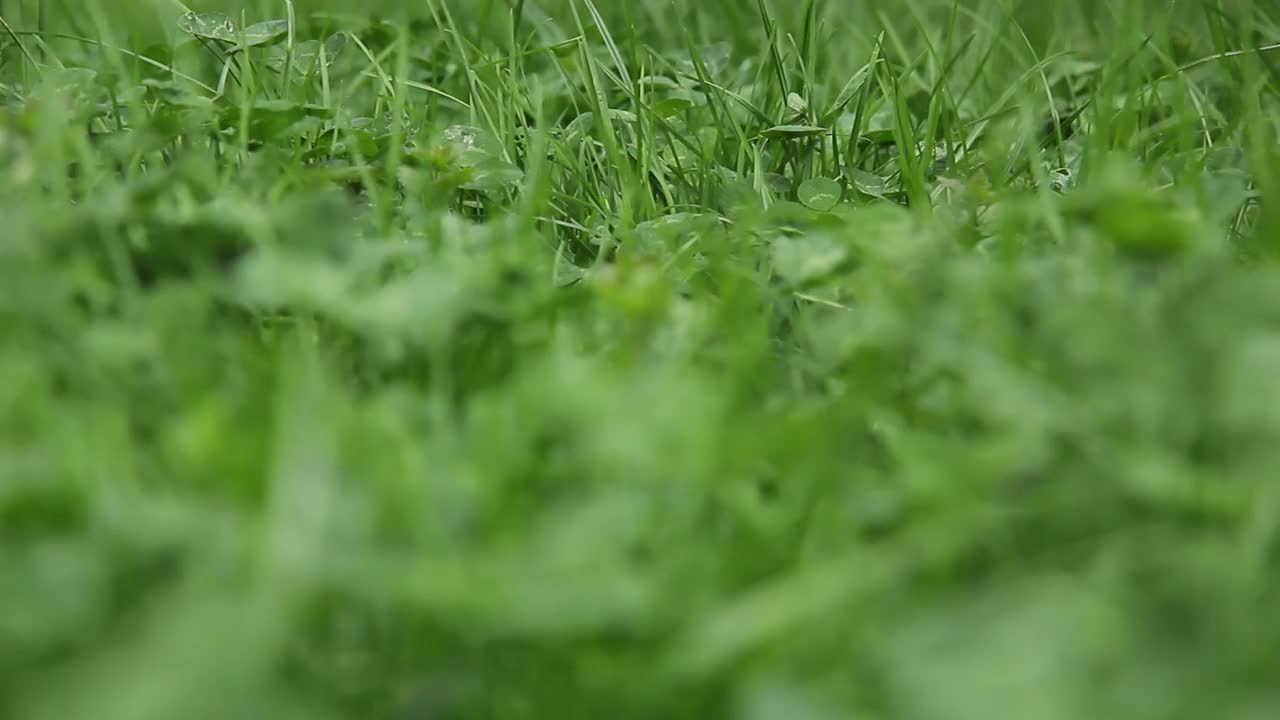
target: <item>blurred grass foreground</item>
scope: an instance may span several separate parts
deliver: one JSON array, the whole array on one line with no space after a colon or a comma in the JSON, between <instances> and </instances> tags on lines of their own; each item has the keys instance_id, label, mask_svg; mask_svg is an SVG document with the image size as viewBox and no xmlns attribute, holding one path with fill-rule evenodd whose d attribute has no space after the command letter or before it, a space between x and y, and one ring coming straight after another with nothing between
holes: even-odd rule
<instances>
[{"instance_id":1,"label":"blurred grass foreground","mask_svg":"<svg viewBox=\"0 0 1280 720\"><path fill-rule=\"evenodd\" d=\"M566 0L276 1L0 0L0 718L16 720L388 719L1080 720L1275 720L1280 707L1280 7L1250 0L883 0Z\"/></svg>"}]
</instances>

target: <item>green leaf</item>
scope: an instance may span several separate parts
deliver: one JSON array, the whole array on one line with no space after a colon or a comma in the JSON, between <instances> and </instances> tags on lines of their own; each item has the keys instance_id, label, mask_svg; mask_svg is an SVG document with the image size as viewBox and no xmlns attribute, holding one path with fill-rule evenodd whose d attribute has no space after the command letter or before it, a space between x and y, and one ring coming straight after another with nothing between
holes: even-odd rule
<instances>
[{"instance_id":1,"label":"green leaf","mask_svg":"<svg viewBox=\"0 0 1280 720\"><path fill-rule=\"evenodd\" d=\"M588 111L579 115L569 122L565 129L566 136L576 133L587 133L596 127L596 116L594 112ZM622 122L630 124L636 123L638 119L634 112L612 108L607 110L610 119L615 122Z\"/></svg>"},{"instance_id":2,"label":"green leaf","mask_svg":"<svg viewBox=\"0 0 1280 720\"><path fill-rule=\"evenodd\" d=\"M331 65L333 61L346 46L348 42L348 38L346 32L336 32L324 41L324 48L327 60Z\"/></svg>"},{"instance_id":3,"label":"green leaf","mask_svg":"<svg viewBox=\"0 0 1280 720\"><path fill-rule=\"evenodd\" d=\"M785 124L771 127L760 133L767 138L784 138L788 139L816 137L828 133L828 129L816 126Z\"/></svg>"},{"instance_id":4,"label":"green leaf","mask_svg":"<svg viewBox=\"0 0 1280 720\"><path fill-rule=\"evenodd\" d=\"M790 285L801 286L840 271L848 263L850 256L847 248L836 242L826 234L816 234L800 238L780 238L773 243L772 252L774 264L773 268L779 277Z\"/></svg>"},{"instance_id":5,"label":"green leaf","mask_svg":"<svg viewBox=\"0 0 1280 720\"><path fill-rule=\"evenodd\" d=\"M381 153L382 145L374 134L365 129L356 128L350 132L351 142L355 145L353 149L366 159L378 157Z\"/></svg>"},{"instance_id":6,"label":"green leaf","mask_svg":"<svg viewBox=\"0 0 1280 720\"><path fill-rule=\"evenodd\" d=\"M654 108L659 115L665 118L669 118L677 115L685 111L694 106L694 102L688 98L676 96L677 97L666 98L655 103Z\"/></svg>"},{"instance_id":7,"label":"green leaf","mask_svg":"<svg viewBox=\"0 0 1280 720\"><path fill-rule=\"evenodd\" d=\"M297 124L308 118L315 118L323 121L331 119L332 109L321 106L280 99L256 100L249 107L249 126L250 138L265 140L286 136L295 137L306 128ZM222 108L219 114L219 124L225 128L239 127L243 109L237 105L230 105Z\"/></svg>"},{"instance_id":8,"label":"green leaf","mask_svg":"<svg viewBox=\"0 0 1280 720\"><path fill-rule=\"evenodd\" d=\"M612 120L630 123L635 123L638 119L635 113L625 110L611 108L608 111L608 115Z\"/></svg>"},{"instance_id":9,"label":"green leaf","mask_svg":"<svg viewBox=\"0 0 1280 720\"><path fill-rule=\"evenodd\" d=\"M792 181L784 175L777 173L765 173L763 179L767 187L773 192L779 195L789 194L792 189Z\"/></svg>"},{"instance_id":10,"label":"green leaf","mask_svg":"<svg viewBox=\"0 0 1280 720\"><path fill-rule=\"evenodd\" d=\"M849 176L858 192L876 198L885 199L890 190L886 179L873 173L857 169L849 170Z\"/></svg>"},{"instance_id":11,"label":"green leaf","mask_svg":"<svg viewBox=\"0 0 1280 720\"><path fill-rule=\"evenodd\" d=\"M863 134L862 138L867 141L879 146L887 146L897 144L893 129L875 129L869 130Z\"/></svg>"},{"instance_id":12,"label":"green leaf","mask_svg":"<svg viewBox=\"0 0 1280 720\"><path fill-rule=\"evenodd\" d=\"M180 30L195 37L217 40L222 42L233 43L237 42L237 27L234 21L228 16L222 13L214 12L205 13L186 13L178 19L177 25Z\"/></svg>"},{"instance_id":13,"label":"green leaf","mask_svg":"<svg viewBox=\"0 0 1280 720\"><path fill-rule=\"evenodd\" d=\"M679 88L680 84L675 80L669 77L660 75L647 75L640 78L636 83L640 85L649 88L669 90Z\"/></svg>"},{"instance_id":14,"label":"green leaf","mask_svg":"<svg viewBox=\"0 0 1280 720\"><path fill-rule=\"evenodd\" d=\"M822 176L804 181L800 186L798 192L798 198L803 205L815 211L826 212L834 208L841 198L842 188L836 181Z\"/></svg>"},{"instance_id":15,"label":"green leaf","mask_svg":"<svg viewBox=\"0 0 1280 720\"><path fill-rule=\"evenodd\" d=\"M236 52L251 47L267 45L284 37L288 31L288 20L272 20L254 24L245 28L243 32L235 37L242 43L235 48Z\"/></svg>"},{"instance_id":16,"label":"green leaf","mask_svg":"<svg viewBox=\"0 0 1280 720\"><path fill-rule=\"evenodd\" d=\"M321 43L314 39L296 44L293 51L292 71L303 76L319 70ZM331 67L347 43L346 33L337 33L324 41L325 68ZM266 62L272 69L282 72L287 63L287 48L275 46L270 49Z\"/></svg>"},{"instance_id":17,"label":"green leaf","mask_svg":"<svg viewBox=\"0 0 1280 720\"><path fill-rule=\"evenodd\" d=\"M499 146L495 138L481 128L468 125L454 125L444 129L441 133L441 138L451 151L457 164L464 167L474 166L497 155Z\"/></svg>"},{"instance_id":18,"label":"green leaf","mask_svg":"<svg viewBox=\"0 0 1280 720\"><path fill-rule=\"evenodd\" d=\"M518 167L493 157L476 163L472 168L472 179L462 185L464 189L481 191L490 193L505 190L519 183L523 178L523 173Z\"/></svg>"}]
</instances>

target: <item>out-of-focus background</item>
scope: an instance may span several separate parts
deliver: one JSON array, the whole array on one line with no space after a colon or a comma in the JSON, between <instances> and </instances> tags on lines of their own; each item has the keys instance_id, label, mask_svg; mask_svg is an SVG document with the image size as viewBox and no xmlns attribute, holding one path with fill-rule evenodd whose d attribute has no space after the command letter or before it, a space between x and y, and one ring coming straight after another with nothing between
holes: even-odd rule
<instances>
[{"instance_id":1,"label":"out-of-focus background","mask_svg":"<svg viewBox=\"0 0 1280 720\"><path fill-rule=\"evenodd\" d=\"M1280 274L1279 13L1273 3L1214 0L411 0L318 0L278 1L0 0L0 719L753 720L1272 720L1280 717Z\"/></svg>"}]
</instances>

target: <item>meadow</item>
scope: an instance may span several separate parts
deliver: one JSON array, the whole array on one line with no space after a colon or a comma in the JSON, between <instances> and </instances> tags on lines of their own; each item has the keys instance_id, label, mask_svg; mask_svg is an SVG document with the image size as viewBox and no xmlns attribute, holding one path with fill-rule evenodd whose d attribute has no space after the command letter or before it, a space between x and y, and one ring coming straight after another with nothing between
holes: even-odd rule
<instances>
[{"instance_id":1,"label":"meadow","mask_svg":"<svg viewBox=\"0 0 1280 720\"><path fill-rule=\"evenodd\" d=\"M1280 711L1280 7L1250 0L416 0L0 0L0 717L17 720L390 719L1076 720L1271 720Z\"/></svg>"}]
</instances>

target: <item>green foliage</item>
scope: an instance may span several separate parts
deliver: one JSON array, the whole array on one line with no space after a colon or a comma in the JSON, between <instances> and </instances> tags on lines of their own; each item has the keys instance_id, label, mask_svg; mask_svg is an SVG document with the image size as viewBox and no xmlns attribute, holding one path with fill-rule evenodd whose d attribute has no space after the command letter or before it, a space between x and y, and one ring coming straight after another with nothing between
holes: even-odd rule
<instances>
[{"instance_id":1,"label":"green foliage","mask_svg":"<svg viewBox=\"0 0 1280 720\"><path fill-rule=\"evenodd\" d=\"M842 193L842 189L838 183L828 178L817 177L808 179L801 183L797 192L798 198L806 207L822 212L830 211L839 203Z\"/></svg>"},{"instance_id":2,"label":"green foliage","mask_svg":"<svg viewBox=\"0 0 1280 720\"><path fill-rule=\"evenodd\" d=\"M1014 6L992 0L837 3L370 0L109 3L0 0L0 718L740 718L744 720L1043 718L1274 718L1279 711L1280 626L1269 612L1280 592L1280 231L1276 15L1266 4L1139 0Z\"/></svg>"}]
</instances>

